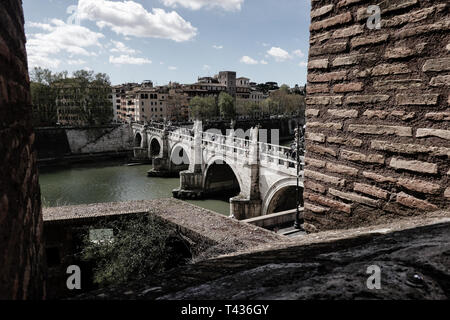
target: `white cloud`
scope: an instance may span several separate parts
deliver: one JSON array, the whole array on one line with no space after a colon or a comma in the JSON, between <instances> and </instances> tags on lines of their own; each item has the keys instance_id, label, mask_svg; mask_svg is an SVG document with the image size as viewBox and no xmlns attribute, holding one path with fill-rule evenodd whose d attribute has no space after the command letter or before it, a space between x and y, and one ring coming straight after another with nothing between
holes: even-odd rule
<instances>
[{"instance_id":1,"label":"white cloud","mask_svg":"<svg viewBox=\"0 0 450 320\"><path fill-rule=\"evenodd\" d=\"M269 64L268 63L267 61L263 60L262 61L261 59L260 64L265 65Z\"/></svg>"},{"instance_id":2,"label":"white cloud","mask_svg":"<svg viewBox=\"0 0 450 320\"><path fill-rule=\"evenodd\" d=\"M175 8L179 6L193 10L199 10L204 7L208 9L215 8L219 8L223 9L227 11L240 11L245 0L160 0L166 6Z\"/></svg>"},{"instance_id":3,"label":"white cloud","mask_svg":"<svg viewBox=\"0 0 450 320\"><path fill-rule=\"evenodd\" d=\"M286 51L281 48L277 47L272 47L267 53L274 58L278 62L282 62L287 60L292 59L292 56Z\"/></svg>"},{"instance_id":4,"label":"white cloud","mask_svg":"<svg viewBox=\"0 0 450 320\"><path fill-rule=\"evenodd\" d=\"M205 64L204 66L203 64L203 70L207 71L211 70L211 67L210 66Z\"/></svg>"},{"instance_id":5,"label":"white cloud","mask_svg":"<svg viewBox=\"0 0 450 320\"><path fill-rule=\"evenodd\" d=\"M301 57L301 58L305 56L306 55L302 52L303 51L299 49L297 50L296 50L292 53L296 56Z\"/></svg>"},{"instance_id":6,"label":"white cloud","mask_svg":"<svg viewBox=\"0 0 450 320\"><path fill-rule=\"evenodd\" d=\"M132 36L146 38L155 38L170 39L179 42L191 40L197 35L197 29L175 12L176 11L168 12L162 9L154 9L150 12L145 9L141 4L133 1L120 1L116 2L104 0L79 0L78 7L78 17L83 20L95 21L98 27L102 28L107 27L111 28L115 33L127 36Z\"/></svg>"},{"instance_id":7,"label":"white cloud","mask_svg":"<svg viewBox=\"0 0 450 320\"><path fill-rule=\"evenodd\" d=\"M120 64L140 65L147 64L151 64L152 62L151 60L144 58L130 57L132 56L126 55L122 55L118 57L111 56L109 57L109 61L110 63L119 65Z\"/></svg>"},{"instance_id":8,"label":"white cloud","mask_svg":"<svg viewBox=\"0 0 450 320\"><path fill-rule=\"evenodd\" d=\"M307 67L308 63L304 61L301 61L299 64L300 67Z\"/></svg>"},{"instance_id":9,"label":"white cloud","mask_svg":"<svg viewBox=\"0 0 450 320\"><path fill-rule=\"evenodd\" d=\"M240 60L240 62L246 64L250 65L254 65L259 64L257 63L259 62L254 59L248 56L243 56Z\"/></svg>"},{"instance_id":10,"label":"white cloud","mask_svg":"<svg viewBox=\"0 0 450 320\"><path fill-rule=\"evenodd\" d=\"M223 46L221 45L214 45L212 46L213 48L218 50L223 49Z\"/></svg>"},{"instance_id":11,"label":"white cloud","mask_svg":"<svg viewBox=\"0 0 450 320\"><path fill-rule=\"evenodd\" d=\"M119 41L117 41L111 40L111 41L114 46L110 51L114 53L122 53L131 55L136 53L136 50L132 49L128 47L123 43Z\"/></svg>"},{"instance_id":12,"label":"white cloud","mask_svg":"<svg viewBox=\"0 0 450 320\"><path fill-rule=\"evenodd\" d=\"M78 60L69 60L66 62L70 65L81 65L86 63L87 62L81 59L76 59Z\"/></svg>"},{"instance_id":13,"label":"white cloud","mask_svg":"<svg viewBox=\"0 0 450 320\"><path fill-rule=\"evenodd\" d=\"M169 66L168 69L172 71L173 71L177 70L177 67L173 66Z\"/></svg>"},{"instance_id":14,"label":"white cloud","mask_svg":"<svg viewBox=\"0 0 450 320\"><path fill-rule=\"evenodd\" d=\"M61 20L52 19L49 24L35 23L31 22L26 25L27 28L36 28L41 29L45 32L33 33L28 33L27 46L28 59L30 67L41 67L53 69L59 67L62 61L54 56L66 52L71 57L78 55L81 56L97 56L96 52L90 50L94 47L101 47L99 40L103 38L103 34L91 31L90 29L77 25L67 24Z\"/></svg>"}]
</instances>

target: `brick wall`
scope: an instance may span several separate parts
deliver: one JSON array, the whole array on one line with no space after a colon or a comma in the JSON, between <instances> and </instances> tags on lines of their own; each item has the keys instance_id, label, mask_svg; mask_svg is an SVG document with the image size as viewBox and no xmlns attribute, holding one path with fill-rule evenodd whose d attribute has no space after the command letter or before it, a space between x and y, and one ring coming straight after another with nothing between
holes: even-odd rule
<instances>
[{"instance_id":1,"label":"brick wall","mask_svg":"<svg viewBox=\"0 0 450 320\"><path fill-rule=\"evenodd\" d=\"M378 2L361 0L312 0L310 54L308 67L307 130L307 151L305 177L305 220L319 229L344 228L368 224L402 215L412 215L450 206L450 17L448 0L394 0L381 2L381 29L369 29L366 24L368 19L367 7Z\"/></svg>"},{"instance_id":2,"label":"brick wall","mask_svg":"<svg viewBox=\"0 0 450 320\"><path fill-rule=\"evenodd\" d=\"M24 20L22 10L22 2L18 0L1 0L0 5L0 182L0 300L7 299L40 299L45 297L42 267L43 246L41 241L42 231L41 205L37 171L35 166L36 156L34 148L34 134L31 127L31 112L27 61L25 49Z\"/></svg>"}]
</instances>

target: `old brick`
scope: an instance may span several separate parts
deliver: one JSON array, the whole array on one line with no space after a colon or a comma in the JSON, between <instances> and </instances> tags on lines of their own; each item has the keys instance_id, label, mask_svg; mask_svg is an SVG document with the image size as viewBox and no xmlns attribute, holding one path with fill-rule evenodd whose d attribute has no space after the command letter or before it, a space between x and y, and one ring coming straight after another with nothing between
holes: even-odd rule
<instances>
[{"instance_id":1,"label":"old brick","mask_svg":"<svg viewBox=\"0 0 450 320\"><path fill-rule=\"evenodd\" d=\"M409 12L405 14L401 15L394 16L393 18L389 19L382 19L382 27L393 27L408 23L413 23L421 21L427 19L430 15L434 13L436 7L430 7L428 8L422 9L417 11Z\"/></svg>"},{"instance_id":2,"label":"old brick","mask_svg":"<svg viewBox=\"0 0 450 320\"><path fill-rule=\"evenodd\" d=\"M336 93L355 92L362 91L364 86L362 82L357 82L353 83L350 83L338 84L333 87L333 91Z\"/></svg>"},{"instance_id":3,"label":"old brick","mask_svg":"<svg viewBox=\"0 0 450 320\"><path fill-rule=\"evenodd\" d=\"M441 147L433 146L429 146L417 144L404 144L396 143L385 141L372 141L371 148L377 150L381 151L385 151L403 154L409 154L428 153L434 156L445 156L450 157L450 148Z\"/></svg>"},{"instance_id":4,"label":"old brick","mask_svg":"<svg viewBox=\"0 0 450 320\"><path fill-rule=\"evenodd\" d=\"M327 138L327 140L330 144L331 143L342 145L358 147L361 147L363 142L362 140L353 138L344 138L332 136L331 136Z\"/></svg>"},{"instance_id":5,"label":"old brick","mask_svg":"<svg viewBox=\"0 0 450 320\"><path fill-rule=\"evenodd\" d=\"M361 2L363 0L341 0L337 5L338 9L339 8L347 6Z\"/></svg>"},{"instance_id":6,"label":"old brick","mask_svg":"<svg viewBox=\"0 0 450 320\"><path fill-rule=\"evenodd\" d=\"M402 170L412 171L415 172L433 174L437 174L438 172L438 165L436 164L425 162L413 160L405 160L397 158L393 158L390 162L389 166L395 169Z\"/></svg>"},{"instance_id":7,"label":"old brick","mask_svg":"<svg viewBox=\"0 0 450 320\"><path fill-rule=\"evenodd\" d=\"M305 112L306 117L318 117L320 113L320 110L318 109L307 109Z\"/></svg>"},{"instance_id":8,"label":"old brick","mask_svg":"<svg viewBox=\"0 0 450 320\"><path fill-rule=\"evenodd\" d=\"M6 61L9 61L10 57L10 51L7 44L6 43L0 35L0 57L4 57L2 58Z\"/></svg>"},{"instance_id":9,"label":"old brick","mask_svg":"<svg viewBox=\"0 0 450 320\"><path fill-rule=\"evenodd\" d=\"M352 16L350 12L346 12L346 13L341 14L328 19L327 19L312 23L310 26L310 30L312 31L316 31L322 29L326 29L330 27L346 23L352 21Z\"/></svg>"},{"instance_id":10,"label":"old brick","mask_svg":"<svg viewBox=\"0 0 450 320\"><path fill-rule=\"evenodd\" d=\"M393 36L394 39L402 39L414 36L419 36L419 35L428 33L433 32L439 32L443 31L450 30L450 20L448 19L444 19L440 21L432 24L424 25L420 25L416 27L409 28L405 28L401 29L396 33Z\"/></svg>"},{"instance_id":11,"label":"old brick","mask_svg":"<svg viewBox=\"0 0 450 320\"><path fill-rule=\"evenodd\" d=\"M321 33L320 34L312 35L310 39L310 45L312 45L318 43L322 43L332 38L332 32L330 31L327 32Z\"/></svg>"},{"instance_id":12,"label":"old brick","mask_svg":"<svg viewBox=\"0 0 450 320\"><path fill-rule=\"evenodd\" d=\"M380 110L366 110L363 114L363 116L365 116L371 119L373 118L386 119L390 113L386 111Z\"/></svg>"},{"instance_id":13,"label":"old brick","mask_svg":"<svg viewBox=\"0 0 450 320\"><path fill-rule=\"evenodd\" d=\"M305 202L304 205L305 210L307 210L311 211L315 213L324 213L329 211L330 209L328 208L315 205L312 204L308 202Z\"/></svg>"},{"instance_id":14,"label":"old brick","mask_svg":"<svg viewBox=\"0 0 450 320\"><path fill-rule=\"evenodd\" d=\"M420 138L427 137L438 137L445 140L450 140L450 130L430 129L426 128L422 128L417 130L416 137Z\"/></svg>"},{"instance_id":15,"label":"old brick","mask_svg":"<svg viewBox=\"0 0 450 320\"><path fill-rule=\"evenodd\" d=\"M377 57L376 54L370 53L366 53L368 54L353 54L349 55L339 56L333 60L332 64L334 67L341 66L355 65L363 61L367 62L368 61L375 61Z\"/></svg>"},{"instance_id":16,"label":"old brick","mask_svg":"<svg viewBox=\"0 0 450 320\"><path fill-rule=\"evenodd\" d=\"M414 5L418 3L418 0L398 0L394 1L388 1L379 3L380 8L382 14L397 10L407 8ZM361 8L357 10L356 20L358 21L365 20L369 17L369 13L366 6Z\"/></svg>"},{"instance_id":17,"label":"old brick","mask_svg":"<svg viewBox=\"0 0 450 320\"><path fill-rule=\"evenodd\" d=\"M328 104L335 105L341 105L342 103L342 96L311 96L306 99L306 103L309 105L330 105Z\"/></svg>"},{"instance_id":18,"label":"old brick","mask_svg":"<svg viewBox=\"0 0 450 320\"><path fill-rule=\"evenodd\" d=\"M381 199L387 199L389 194L389 192L380 188L366 184L356 183L354 185L354 191L362 193Z\"/></svg>"},{"instance_id":19,"label":"old brick","mask_svg":"<svg viewBox=\"0 0 450 320\"><path fill-rule=\"evenodd\" d=\"M330 91L328 84L319 84L317 85L308 85L307 88L307 92L308 94L321 93L329 93Z\"/></svg>"},{"instance_id":20,"label":"old brick","mask_svg":"<svg viewBox=\"0 0 450 320\"><path fill-rule=\"evenodd\" d=\"M426 61L422 69L425 72L434 71L432 72L449 71L450 69L450 58L440 58L436 59L431 59Z\"/></svg>"},{"instance_id":21,"label":"old brick","mask_svg":"<svg viewBox=\"0 0 450 320\"><path fill-rule=\"evenodd\" d=\"M387 80L375 81L373 87L378 90L410 90L416 88L420 88L424 85L423 84L421 79L405 79L401 80Z\"/></svg>"},{"instance_id":22,"label":"old brick","mask_svg":"<svg viewBox=\"0 0 450 320\"><path fill-rule=\"evenodd\" d=\"M437 210L438 208L436 205L432 204L427 201L419 199L418 199L403 192L402 192L397 195L397 197L396 201L401 204L410 208L416 209L429 210Z\"/></svg>"},{"instance_id":23,"label":"old brick","mask_svg":"<svg viewBox=\"0 0 450 320\"><path fill-rule=\"evenodd\" d=\"M326 162L321 160L315 159L308 157L304 159L307 166L312 166L318 168L324 168L326 164Z\"/></svg>"},{"instance_id":24,"label":"old brick","mask_svg":"<svg viewBox=\"0 0 450 320\"><path fill-rule=\"evenodd\" d=\"M416 51L412 49L405 47L398 47L394 48L388 48L385 53L385 58L390 59L395 59L408 57L412 56L416 54Z\"/></svg>"},{"instance_id":25,"label":"old brick","mask_svg":"<svg viewBox=\"0 0 450 320\"><path fill-rule=\"evenodd\" d=\"M440 189L441 189L440 185L421 180L413 179L400 178L397 183L398 185L413 191L416 191L421 193L434 194L439 193Z\"/></svg>"},{"instance_id":26,"label":"old brick","mask_svg":"<svg viewBox=\"0 0 450 320\"><path fill-rule=\"evenodd\" d=\"M335 189L329 189L329 193L334 196L338 197L342 199L367 205L373 207L379 207L381 203L379 202L381 201L371 199L363 196L358 195L360 194L343 192Z\"/></svg>"},{"instance_id":27,"label":"old brick","mask_svg":"<svg viewBox=\"0 0 450 320\"><path fill-rule=\"evenodd\" d=\"M331 43L323 45L311 46L309 51L311 56L316 56L326 54L343 52L347 50L348 46L347 40L335 43Z\"/></svg>"},{"instance_id":28,"label":"old brick","mask_svg":"<svg viewBox=\"0 0 450 320\"><path fill-rule=\"evenodd\" d=\"M380 183L385 183L389 182L392 183L396 183L397 181L397 179L392 177L380 175L372 172L365 171L364 173L363 171L363 176L368 179L373 180Z\"/></svg>"},{"instance_id":29,"label":"old brick","mask_svg":"<svg viewBox=\"0 0 450 320\"><path fill-rule=\"evenodd\" d=\"M306 135L306 139L312 141L318 142L320 143L324 143L326 138L325 135L317 133L307 132Z\"/></svg>"},{"instance_id":30,"label":"old brick","mask_svg":"<svg viewBox=\"0 0 450 320\"><path fill-rule=\"evenodd\" d=\"M335 118L357 118L358 116L358 110L351 110L333 109L328 109L328 111L327 112L333 116Z\"/></svg>"},{"instance_id":31,"label":"old brick","mask_svg":"<svg viewBox=\"0 0 450 320\"><path fill-rule=\"evenodd\" d=\"M313 19L326 14L333 10L334 6L333 4L330 4L311 11L311 18Z\"/></svg>"},{"instance_id":32,"label":"old brick","mask_svg":"<svg viewBox=\"0 0 450 320\"><path fill-rule=\"evenodd\" d=\"M444 193L444 197L449 198L450 198L450 187L446 189Z\"/></svg>"},{"instance_id":33,"label":"old brick","mask_svg":"<svg viewBox=\"0 0 450 320\"><path fill-rule=\"evenodd\" d=\"M348 131L357 133L361 134L382 135L395 135L405 137L412 137L412 128L410 127L391 126L377 125L349 125Z\"/></svg>"},{"instance_id":34,"label":"old brick","mask_svg":"<svg viewBox=\"0 0 450 320\"><path fill-rule=\"evenodd\" d=\"M428 113L424 116L427 120L440 121L450 121L450 111L446 111L444 112L434 112Z\"/></svg>"},{"instance_id":35,"label":"old brick","mask_svg":"<svg viewBox=\"0 0 450 320\"><path fill-rule=\"evenodd\" d=\"M328 207L333 208L339 211L350 214L352 211L352 205L347 204L337 201L318 195L305 192L304 194L304 198L314 202Z\"/></svg>"},{"instance_id":36,"label":"old brick","mask_svg":"<svg viewBox=\"0 0 450 320\"><path fill-rule=\"evenodd\" d=\"M364 32L364 27L361 25L355 25L350 27L336 30L337 31L334 31L332 38L336 39L339 38L351 37L352 36L358 35Z\"/></svg>"},{"instance_id":37,"label":"old brick","mask_svg":"<svg viewBox=\"0 0 450 320\"><path fill-rule=\"evenodd\" d=\"M308 74L308 81L311 82L325 82L342 80L346 80L347 76L347 72L345 71L338 71L340 72L335 72L316 74Z\"/></svg>"},{"instance_id":38,"label":"old brick","mask_svg":"<svg viewBox=\"0 0 450 320\"><path fill-rule=\"evenodd\" d=\"M344 125L340 122L332 122L334 123L329 122L325 123L323 122L310 122L306 124L308 128L318 128L327 129L342 130L343 126Z\"/></svg>"},{"instance_id":39,"label":"old brick","mask_svg":"<svg viewBox=\"0 0 450 320\"><path fill-rule=\"evenodd\" d=\"M446 75L444 76L437 76L432 78L430 82L430 85L435 87L444 86L450 86L450 75Z\"/></svg>"},{"instance_id":40,"label":"old brick","mask_svg":"<svg viewBox=\"0 0 450 320\"><path fill-rule=\"evenodd\" d=\"M358 169L342 165L332 163L328 162L326 165L326 170L331 172L336 173L352 176L357 176L358 174Z\"/></svg>"},{"instance_id":41,"label":"old brick","mask_svg":"<svg viewBox=\"0 0 450 320\"><path fill-rule=\"evenodd\" d=\"M396 96L397 104L398 105L436 105L438 102L439 94L423 94L419 95L415 94L405 95L407 94L399 94Z\"/></svg>"},{"instance_id":42,"label":"old brick","mask_svg":"<svg viewBox=\"0 0 450 320\"><path fill-rule=\"evenodd\" d=\"M375 76L388 75L406 74L411 72L411 71L406 64L397 63L395 64L382 64L375 67L371 70L371 75Z\"/></svg>"},{"instance_id":43,"label":"old brick","mask_svg":"<svg viewBox=\"0 0 450 320\"><path fill-rule=\"evenodd\" d=\"M307 147L308 152L312 152L323 155L330 155L334 157L338 156L337 155L337 152L334 150L333 149L315 145L311 144L310 143Z\"/></svg>"},{"instance_id":44,"label":"old brick","mask_svg":"<svg viewBox=\"0 0 450 320\"><path fill-rule=\"evenodd\" d=\"M351 161L356 162L367 163L380 164L384 164L385 159L383 155L375 154L364 154L356 152L346 150L342 150L341 153L341 157L342 159Z\"/></svg>"},{"instance_id":45,"label":"old brick","mask_svg":"<svg viewBox=\"0 0 450 320\"><path fill-rule=\"evenodd\" d=\"M304 182L305 186L305 190L312 190L317 192L320 193L324 194L326 192L327 188L324 186L317 183L313 182L309 180L308 180Z\"/></svg>"},{"instance_id":46,"label":"old brick","mask_svg":"<svg viewBox=\"0 0 450 320\"><path fill-rule=\"evenodd\" d=\"M329 64L329 63L328 59L320 59L316 60L310 60L308 64L308 69L327 69Z\"/></svg>"},{"instance_id":47,"label":"old brick","mask_svg":"<svg viewBox=\"0 0 450 320\"><path fill-rule=\"evenodd\" d=\"M381 34L383 35L368 36L364 36L353 38L351 41L351 47L354 49L362 46L371 45L382 43L387 41L390 35L386 34Z\"/></svg>"},{"instance_id":48,"label":"old brick","mask_svg":"<svg viewBox=\"0 0 450 320\"><path fill-rule=\"evenodd\" d=\"M331 184L340 186L344 186L346 181L345 179L327 175L313 171L309 170L305 170L304 174L306 178L310 178L319 181Z\"/></svg>"},{"instance_id":49,"label":"old brick","mask_svg":"<svg viewBox=\"0 0 450 320\"><path fill-rule=\"evenodd\" d=\"M391 96L387 95L351 95L353 96L348 96L345 101L349 104L360 104L369 103L373 104L376 103L385 102L389 100Z\"/></svg>"},{"instance_id":50,"label":"old brick","mask_svg":"<svg viewBox=\"0 0 450 320\"><path fill-rule=\"evenodd\" d=\"M401 120L405 121L413 119L416 117L416 113L414 112L408 112L401 110L395 110L391 112L391 116L400 118Z\"/></svg>"}]
</instances>

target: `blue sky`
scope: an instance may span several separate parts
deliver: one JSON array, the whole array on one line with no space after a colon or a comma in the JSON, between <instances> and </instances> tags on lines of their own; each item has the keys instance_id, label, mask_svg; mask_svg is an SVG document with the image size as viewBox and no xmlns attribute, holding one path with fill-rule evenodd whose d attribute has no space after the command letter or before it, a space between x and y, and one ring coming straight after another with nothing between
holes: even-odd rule
<instances>
[{"instance_id":1,"label":"blue sky","mask_svg":"<svg viewBox=\"0 0 450 320\"><path fill-rule=\"evenodd\" d=\"M310 0L145 0L141 1L111 0L23 0L26 23L27 47L30 68L40 66L54 71L88 69L109 74L113 84L151 80L158 85L166 84L170 81L193 84L199 76L213 75L222 70L236 70L239 76L246 76L257 82L275 81L290 85L306 83L306 66L308 50Z\"/></svg>"}]
</instances>

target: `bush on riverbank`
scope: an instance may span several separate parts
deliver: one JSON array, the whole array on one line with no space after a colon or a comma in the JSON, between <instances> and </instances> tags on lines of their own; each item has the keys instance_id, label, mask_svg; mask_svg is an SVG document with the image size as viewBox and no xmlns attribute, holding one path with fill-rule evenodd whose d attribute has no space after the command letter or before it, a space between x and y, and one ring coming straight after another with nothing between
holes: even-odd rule
<instances>
[{"instance_id":1,"label":"bush on riverbank","mask_svg":"<svg viewBox=\"0 0 450 320\"><path fill-rule=\"evenodd\" d=\"M142 215L131 217L124 217L114 222L105 223L95 229L109 229L114 231L114 238L95 241L89 234L85 236L81 253L81 260L93 265L93 282L100 286L117 285L133 280L137 280L156 275L170 269L184 264L192 257L188 241L175 229L149 215Z\"/></svg>"}]
</instances>

